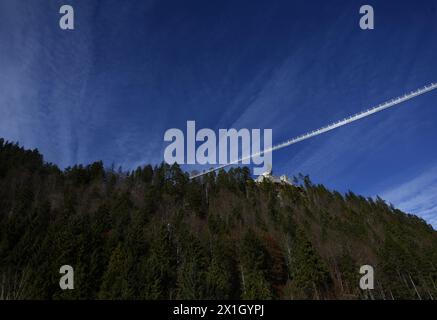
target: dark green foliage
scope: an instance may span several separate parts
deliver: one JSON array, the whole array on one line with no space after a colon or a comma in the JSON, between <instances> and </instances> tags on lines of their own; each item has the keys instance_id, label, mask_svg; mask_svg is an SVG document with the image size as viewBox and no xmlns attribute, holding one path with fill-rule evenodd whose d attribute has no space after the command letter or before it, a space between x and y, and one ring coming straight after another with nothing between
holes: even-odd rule
<instances>
[{"instance_id":1,"label":"dark green foliage","mask_svg":"<svg viewBox=\"0 0 437 320\"><path fill-rule=\"evenodd\" d=\"M271 299L273 296L271 284L268 282L269 272L269 255L260 238L250 229L249 229L243 239L241 249L241 266L242 288L243 293L241 298L250 300L259 299Z\"/></svg>"},{"instance_id":2,"label":"dark green foliage","mask_svg":"<svg viewBox=\"0 0 437 320\"><path fill-rule=\"evenodd\" d=\"M294 239L291 251L290 272L295 298L319 299L329 287L331 283L330 275L328 271L327 267L303 231L299 229Z\"/></svg>"},{"instance_id":3,"label":"dark green foliage","mask_svg":"<svg viewBox=\"0 0 437 320\"><path fill-rule=\"evenodd\" d=\"M211 237L210 244L210 260L206 275L206 290L208 299L238 299L240 295L238 279L238 272L236 262L233 258L235 255L233 246L225 239L217 237Z\"/></svg>"},{"instance_id":4,"label":"dark green foliage","mask_svg":"<svg viewBox=\"0 0 437 320\"><path fill-rule=\"evenodd\" d=\"M126 253L122 246L118 245L113 251L110 258L107 268L103 276L100 292L98 297L101 299L125 299L130 298L131 291L128 285L128 261Z\"/></svg>"},{"instance_id":5,"label":"dark green foliage","mask_svg":"<svg viewBox=\"0 0 437 320\"><path fill-rule=\"evenodd\" d=\"M53 165L45 163L37 150L29 151L0 138L0 287L1 299L279 299L431 299L437 297L437 233L421 219L404 213L388 205L381 199L367 199L349 192L345 196L312 183L308 176L299 175L293 186L265 182L258 184L252 180L247 168L237 168L210 174L191 181L178 165L147 166L128 172L105 169L102 161L86 166L77 165L62 171ZM359 267L367 263L375 267L375 290L364 292L359 289ZM75 290L59 290L60 266L72 265L75 272Z\"/></svg>"},{"instance_id":6,"label":"dark green foliage","mask_svg":"<svg viewBox=\"0 0 437 320\"><path fill-rule=\"evenodd\" d=\"M148 255L144 259L142 266L142 272L139 274L144 276L139 281L143 282L144 286L142 293L142 298L149 299L170 299L174 297L175 293L174 285L176 281L176 249L173 244L171 231L170 227L161 226L158 232L152 238Z\"/></svg>"}]
</instances>

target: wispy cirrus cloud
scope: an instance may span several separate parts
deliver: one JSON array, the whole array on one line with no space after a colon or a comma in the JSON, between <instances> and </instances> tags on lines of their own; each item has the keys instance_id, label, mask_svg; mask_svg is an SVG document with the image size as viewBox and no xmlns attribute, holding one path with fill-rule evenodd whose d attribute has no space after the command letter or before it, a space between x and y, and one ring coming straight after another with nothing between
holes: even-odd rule
<instances>
[{"instance_id":1,"label":"wispy cirrus cloud","mask_svg":"<svg viewBox=\"0 0 437 320\"><path fill-rule=\"evenodd\" d=\"M394 204L399 208L404 211L418 215L430 223L435 228L437 228L437 166L435 166L425 170L418 176L410 180L406 181L400 185L387 190L382 193L382 198Z\"/></svg>"},{"instance_id":2,"label":"wispy cirrus cloud","mask_svg":"<svg viewBox=\"0 0 437 320\"><path fill-rule=\"evenodd\" d=\"M0 28L0 136L19 143L27 148L39 148L49 161L54 162L63 167L81 160L80 156L84 151L81 142L85 140L92 125L88 121L95 109L91 108L85 103L88 87L88 80L91 69L92 47L90 28L82 25L81 32L63 34L54 22L45 20L48 12L57 12L58 6L53 2L48 2L43 5L34 6L25 2L5 2L0 5L0 13L8 13L1 16L2 24ZM20 17L27 12L26 19Z\"/></svg>"}]
</instances>

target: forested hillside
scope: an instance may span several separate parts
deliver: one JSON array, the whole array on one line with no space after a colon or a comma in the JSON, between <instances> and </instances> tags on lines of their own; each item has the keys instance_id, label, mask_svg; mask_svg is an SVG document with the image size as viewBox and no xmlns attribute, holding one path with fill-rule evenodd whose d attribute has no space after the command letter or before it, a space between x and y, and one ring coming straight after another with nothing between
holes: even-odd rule
<instances>
[{"instance_id":1,"label":"forested hillside","mask_svg":"<svg viewBox=\"0 0 437 320\"><path fill-rule=\"evenodd\" d=\"M29 151L0 139L0 298L50 299L429 299L437 297L437 232L419 218L404 213L388 205L381 199L367 199L349 192L345 195L311 183L308 177L299 176L295 186L267 183L257 184L251 179L248 168L239 168L193 180L176 165L147 166L128 173L105 168L101 162L86 166L76 166L62 171L53 165L45 163L38 151ZM359 288L359 267L366 264L375 267L375 290L363 291ZM62 291L59 286L59 267L70 264L74 269L75 289Z\"/></svg>"}]
</instances>

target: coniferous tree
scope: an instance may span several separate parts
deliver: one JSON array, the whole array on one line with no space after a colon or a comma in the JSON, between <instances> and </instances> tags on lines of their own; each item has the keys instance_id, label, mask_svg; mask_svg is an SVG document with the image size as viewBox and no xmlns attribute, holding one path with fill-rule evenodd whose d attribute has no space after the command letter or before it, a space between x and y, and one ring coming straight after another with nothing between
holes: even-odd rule
<instances>
[{"instance_id":1,"label":"coniferous tree","mask_svg":"<svg viewBox=\"0 0 437 320\"><path fill-rule=\"evenodd\" d=\"M247 168L235 168L190 180L178 165L145 166L130 172L104 168L102 161L88 165L78 165L62 170L45 162L37 150L26 150L17 144L0 140L0 299L14 298L33 299L216 299L240 298L249 299L287 299L291 298L332 299L338 298L379 299L435 299L437 295L437 232L422 219L396 209L379 198L367 199L351 192L345 195L312 183L308 176L300 175L293 186L269 182L258 183L251 179ZM375 270L375 289L364 293L359 287L359 266L371 264ZM70 265L74 268L75 290L61 290L59 269L63 265Z\"/></svg>"}]
</instances>

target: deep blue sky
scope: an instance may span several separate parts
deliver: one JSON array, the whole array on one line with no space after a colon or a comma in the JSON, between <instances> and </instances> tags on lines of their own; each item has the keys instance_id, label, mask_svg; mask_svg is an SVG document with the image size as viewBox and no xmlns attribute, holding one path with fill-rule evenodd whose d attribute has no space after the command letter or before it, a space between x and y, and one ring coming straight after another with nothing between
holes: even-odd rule
<instances>
[{"instance_id":1,"label":"deep blue sky","mask_svg":"<svg viewBox=\"0 0 437 320\"><path fill-rule=\"evenodd\" d=\"M78 163L88 163L101 159L109 166L114 163L128 169L147 163L157 163L163 160L165 129L184 128L187 120L196 120L198 127L221 128L272 128L274 144L290 138L437 80L437 4L436 0L408 1L314 1L198 0L170 1L68 0L58 1L0 0L0 136L18 142L28 148L37 148L45 155L45 159L62 167ZM380 195L402 209L419 215L437 227L437 92L433 92L402 105L338 130L276 152L273 156L274 171L278 174L308 173L314 181L341 191L351 190L366 196ZM76 31L63 31L58 27L59 9L62 4L73 4L76 14ZM374 5L377 29L363 32L358 26L359 7L363 4Z\"/></svg>"}]
</instances>

